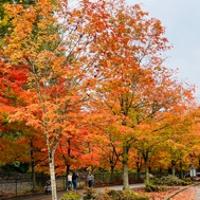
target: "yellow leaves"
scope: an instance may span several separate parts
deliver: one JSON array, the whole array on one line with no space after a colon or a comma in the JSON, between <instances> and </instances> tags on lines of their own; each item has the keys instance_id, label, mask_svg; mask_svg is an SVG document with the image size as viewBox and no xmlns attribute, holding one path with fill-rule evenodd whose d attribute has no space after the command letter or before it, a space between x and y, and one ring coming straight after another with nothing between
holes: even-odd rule
<instances>
[{"instance_id":1,"label":"yellow leaves","mask_svg":"<svg viewBox=\"0 0 200 200\"><path fill-rule=\"evenodd\" d=\"M24 7L20 4L6 4L5 9L8 16L13 18L10 21L12 29L11 34L5 38L4 53L10 57L15 63L20 62L25 62L24 58L28 58L28 59L33 61L40 50L47 49L51 51L59 40L59 33L55 32L56 28L54 25L56 21L53 13L52 2L47 0L42 0L33 6ZM5 22L6 24L7 19L5 18ZM35 21L37 17L37 22ZM52 46L49 44L52 43Z\"/></svg>"},{"instance_id":2,"label":"yellow leaves","mask_svg":"<svg viewBox=\"0 0 200 200\"><path fill-rule=\"evenodd\" d=\"M52 16L46 16L48 17L44 16L39 20L39 23L38 21L37 25L40 30L41 31L42 31L46 32L50 25L55 22Z\"/></svg>"},{"instance_id":3,"label":"yellow leaves","mask_svg":"<svg viewBox=\"0 0 200 200\"><path fill-rule=\"evenodd\" d=\"M4 49L4 53L11 58L11 60L15 63L16 63L23 59L25 52L24 47L27 40L32 32L33 28L33 24L36 18L34 7L30 6L27 9L23 8L23 6L19 4L7 4L5 5L6 13L13 19L10 19L12 30L11 34L4 38L5 42Z\"/></svg>"},{"instance_id":4,"label":"yellow leaves","mask_svg":"<svg viewBox=\"0 0 200 200\"><path fill-rule=\"evenodd\" d=\"M52 77L53 76L59 76L61 75L65 77L67 72L64 66L66 59L64 56L56 56L54 52L46 50L44 50L38 54L36 60L35 58L35 63L37 66L38 70L45 73L46 75L45 79L46 78L48 77L50 80Z\"/></svg>"},{"instance_id":5,"label":"yellow leaves","mask_svg":"<svg viewBox=\"0 0 200 200\"><path fill-rule=\"evenodd\" d=\"M4 53L10 56L11 60L14 62L15 62L23 57L23 52L21 51L20 50L21 47L19 42L14 42L10 44L5 48Z\"/></svg>"},{"instance_id":6,"label":"yellow leaves","mask_svg":"<svg viewBox=\"0 0 200 200\"><path fill-rule=\"evenodd\" d=\"M35 20L36 16L34 8L32 6L28 7L30 8L24 9L22 5L18 4L7 4L5 7L7 14L8 12L9 17L13 17L12 21L11 19L14 29L14 34L19 35L21 35L23 32L26 36L26 34L30 34L32 30L32 25Z\"/></svg>"},{"instance_id":7,"label":"yellow leaves","mask_svg":"<svg viewBox=\"0 0 200 200\"><path fill-rule=\"evenodd\" d=\"M54 72L58 74L62 74L65 73L65 70L63 66L64 66L66 59L64 56L58 56L60 57L55 57L52 62L52 68Z\"/></svg>"},{"instance_id":8,"label":"yellow leaves","mask_svg":"<svg viewBox=\"0 0 200 200\"><path fill-rule=\"evenodd\" d=\"M9 17L7 15L5 16L4 17L1 21L0 19L0 26L6 26L7 25L9 21Z\"/></svg>"},{"instance_id":9,"label":"yellow leaves","mask_svg":"<svg viewBox=\"0 0 200 200\"><path fill-rule=\"evenodd\" d=\"M51 14L52 14L53 9L52 5L52 1L50 0L39 0L37 4L37 9L41 15L47 16Z\"/></svg>"},{"instance_id":10,"label":"yellow leaves","mask_svg":"<svg viewBox=\"0 0 200 200\"><path fill-rule=\"evenodd\" d=\"M6 12L10 17L14 17L14 18L23 11L23 6L20 4L5 4L4 7Z\"/></svg>"},{"instance_id":11,"label":"yellow leaves","mask_svg":"<svg viewBox=\"0 0 200 200\"><path fill-rule=\"evenodd\" d=\"M32 23L35 21L36 17L36 13L34 7L30 6L24 11L23 19L28 21Z\"/></svg>"},{"instance_id":12,"label":"yellow leaves","mask_svg":"<svg viewBox=\"0 0 200 200\"><path fill-rule=\"evenodd\" d=\"M45 50L41 52L37 55L37 60L35 61L37 66L42 69L43 68L48 68L49 65L50 67L52 59L54 59L55 56L53 52L46 50Z\"/></svg>"},{"instance_id":13,"label":"yellow leaves","mask_svg":"<svg viewBox=\"0 0 200 200\"><path fill-rule=\"evenodd\" d=\"M16 37L17 37L22 40L29 36L29 34L31 34L33 27L33 23L35 19L33 18L31 18L32 20L29 19L29 16L27 20L24 15L21 19L19 18L17 18L12 21L14 26L15 26L14 30L12 31L14 31L12 35ZM23 41L18 41L21 42Z\"/></svg>"}]
</instances>

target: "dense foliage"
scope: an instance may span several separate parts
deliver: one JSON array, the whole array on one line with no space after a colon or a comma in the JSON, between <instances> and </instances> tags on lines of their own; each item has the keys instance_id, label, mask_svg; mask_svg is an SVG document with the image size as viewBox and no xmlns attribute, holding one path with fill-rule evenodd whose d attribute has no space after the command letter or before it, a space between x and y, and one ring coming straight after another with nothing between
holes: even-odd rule
<instances>
[{"instance_id":1,"label":"dense foliage","mask_svg":"<svg viewBox=\"0 0 200 200\"><path fill-rule=\"evenodd\" d=\"M164 53L171 48L165 34L165 30L161 22L157 19L153 18L138 5L128 6L124 0L115 0L81 1L79 7L71 8L66 1L58 0L28 0L12 1L6 0L0 2L0 131L0 164L27 163L32 174L33 190L36 183L36 172L50 173L52 188L52 199L57 200L56 185L56 175L67 175L71 170L86 169L92 171L101 167L110 170L111 180L115 169L122 169L124 189L129 187L128 173L130 168L137 171L139 180L141 171L145 171L147 186L149 182L149 169L165 170L171 168L174 175L178 172L183 178L183 172L193 166L199 167L200 154L199 139L199 108L195 102L193 88L176 80L174 71L166 67L164 63L165 58ZM121 195L129 195L128 192Z\"/></svg>"}]
</instances>

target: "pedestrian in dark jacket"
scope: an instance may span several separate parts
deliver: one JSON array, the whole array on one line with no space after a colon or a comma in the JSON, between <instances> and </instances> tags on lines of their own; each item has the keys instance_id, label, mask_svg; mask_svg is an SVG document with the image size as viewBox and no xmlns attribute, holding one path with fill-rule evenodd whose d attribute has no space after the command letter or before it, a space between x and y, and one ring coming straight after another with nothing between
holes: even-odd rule
<instances>
[{"instance_id":1,"label":"pedestrian in dark jacket","mask_svg":"<svg viewBox=\"0 0 200 200\"><path fill-rule=\"evenodd\" d=\"M72 182L74 191L75 190L77 190L78 180L78 174L75 172L73 172L72 177Z\"/></svg>"}]
</instances>

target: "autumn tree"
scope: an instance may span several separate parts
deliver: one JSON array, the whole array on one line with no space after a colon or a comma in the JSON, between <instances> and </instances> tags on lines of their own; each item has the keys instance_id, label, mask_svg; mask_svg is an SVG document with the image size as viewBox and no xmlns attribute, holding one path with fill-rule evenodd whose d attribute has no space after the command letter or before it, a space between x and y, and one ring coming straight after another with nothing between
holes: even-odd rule
<instances>
[{"instance_id":1,"label":"autumn tree","mask_svg":"<svg viewBox=\"0 0 200 200\"><path fill-rule=\"evenodd\" d=\"M172 169L172 173L175 177L176 173L176 169L179 169L181 179L182 177L183 179L183 170L184 166L188 166L194 163L187 163L187 159L189 155L192 155L192 150L195 146L196 141L197 143L197 138L194 133L193 130L195 129L193 129L196 124L192 110L195 108L189 108L191 109L184 113L184 111L182 108L182 112L178 120L177 119L174 127L173 127L171 135L168 141L166 141L167 143L166 149L170 154L170 159L171 157L170 164Z\"/></svg>"},{"instance_id":2,"label":"autumn tree","mask_svg":"<svg viewBox=\"0 0 200 200\"><path fill-rule=\"evenodd\" d=\"M110 182L112 183L114 172L114 171L119 163L120 162L120 158L121 148L120 144L117 138L118 138L116 134L114 129L111 127L107 127L104 133L105 137L103 140L101 144L102 146L102 152L101 154L102 158L102 162L103 166L109 167L110 173Z\"/></svg>"},{"instance_id":3,"label":"autumn tree","mask_svg":"<svg viewBox=\"0 0 200 200\"><path fill-rule=\"evenodd\" d=\"M95 76L98 83L95 91L93 95L95 109L107 110L107 114L115 118L114 127L118 133L118 141L120 141L122 150L121 154L121 158L123 166L123 172L124 188L128 188L128 169L129 153L130 149L137 140L136 130L139 125L145 123L154 118L162 111L170 111L177 103L182 101L182 96L188 92L181 85L176 83L171 77L171 73L162 65L163 59L162 52L169 48L167 40L164 36L164 29L159 20L152 18L137 5L128 8L123 1L107 2L103 1L99 1L95 3L87 3L88 7L87 11L91 16L90 32L98 33L95 37L94 45L92 46L91 50L99 59L94 62L91 68L92 72Z\"/></svg>"},{"instance_id":4,"label":"autumn tree","mask_svg":"<svg viewBox=\"0 0 200 200\"><path fill-rule=\"evenodd\" d=\"M161 108L156 102L159 100L153 100L152 91L155 85L153 74L150 68L160 65L160 60L157 53L167 48L166 40L163 36L163 28L158 20L148 18L146 13L141 10L139 6L129 7L127 10L123 2L119 7L112 5L114 7L113 12L109 13L108 10L112 6L101 1L101 10L93 15L102 15L106 17L94 23L92 27L101 33L99 37L96 38L96 44L93 48L93 51L98 55L100 59L96 65L98 66L97 73L99 84L97 90L97 96L99 103L116 117L118 117L117 121L114 126L118 129L119 137L123 151L122 155L122 159L124 175L124 188L128 188L128 154L131 147L135 141L134 131L133 127L135 126L146 118L152 115ZM147 58L149 62L142 62ZM144 64L148 68L144 69ZM157 62L152 62L157 59Z\"/></svg>"},{"instance_id":5,"label":"autumn tree","mask_svg":"<svg viewBox=\"0 0 200 200\"><path fill-rule=\"evenodd\" d=\"M0 162L3 163L11 163L21 158L22 161L25 156L27 158L24 153L24 156L22 155L24 150L28 147L22 142L21 136L24 133L21 131L17 129L19 128L8 123L8 117L11 112L15 109L15 107L22 105L25 103L25 95L22 87L24 86L27 79L27 71L22 69L23 67L18 72L17 67L18 66L12 66L12 68L6 68L8 67L2 59L0 61L0 104L1 106L0 111L0 137L1 143L0 147L2 151L0 152L4 152L0 157ZM19 142L22 146L18 148ZM13 149L10 148L13 147Z\"/></svg>"},{"instance_id":6,"label":"autumn tree","mask_svg":"<svg viewBox=\"0 0 200 200\"><path fill-rule=\"evenodd\" d=\"M5 12L10 16L13 29L12 33L4 37L5 44L3 54L5 58L14 63L23 63L28 71L28 82L26 91L32 91L32 102L28 105L16 109L11 117L11 121L23 121L27 126L31 126L44 133L48 153L52 190L52 199L57 199L55 179L55 167L54 158L56 150L58 146L61 135L67 134L67 130L73 122L74 113L78 113L81 111L82 101L84 101L83 79L82 78L84 74L81 72L80 65L76 64L73 66L69 63L65 54L65 37L56 18L56 12L58 13L59 6L63 6L60 1L53 3L47 0L41 1L29 6L24 6L21 4L5 4ZM79 84L81 80L83 84Z\"/></svg>"},{"instance_id":7,"label":"autumn tree","mask_svg":"<svg viewBox=\"0 0 200 200\"><path fill-rule=\"evenodd\" d=\"M27 127L25 124L18 122L13 123L9 123L9 116L15 109L32 103L30 99L33 94L29 91L24 90L27 84L28 72L25 67L21 66L9 66L1 59L1 72L0 81L1 95L0 100L1 108L0 112L1 120L1 135L0 139L2 140L2 151L5 154L0 156L2 162L6 164L18 161L31 163L32 180L33 186L34 191L36 183L35 176L35 168L42 160L40 153L43 145L40 145L44 142L44 138L40 137L40 133L39 133L31 127ZM7 158L5 161L4 157Z\"/></svg>"}]
</instances>

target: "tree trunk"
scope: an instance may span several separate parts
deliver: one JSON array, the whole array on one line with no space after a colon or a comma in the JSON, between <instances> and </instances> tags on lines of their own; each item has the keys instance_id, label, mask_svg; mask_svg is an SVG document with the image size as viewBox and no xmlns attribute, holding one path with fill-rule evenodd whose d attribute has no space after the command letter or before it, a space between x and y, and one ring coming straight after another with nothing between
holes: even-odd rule
<instances>
[{"instance_id":1,"label":"tree trunk","mask_svg":"<svg viewBox=\"0 0 200 200\"><path fill-rule=\"evenodd\" d=\"M110 167L110 184L114 183L113 182L114 172L114 168L115 168L112 164Z\"/></svg>"},{"instance_id":2,"label":"tree trunk","mask_svg":"<svg viewBox=\"0 0 200 200\"><path fill-rule=\"evenodd\" d=\"M180 163L180 178L183 179L183 164L181 160Z\"/></svg>"},{"instance_id":3,"label":"tree trunk","mask_svg":"<svg viewBox=\"0 0 200 200\"><path fill-rule=\"evenodd\" d=\"M50 141L48 130L48 121L45 117L42 121L42 123L44 130L44 134L46 138L46 143L48 151L48 157L49 167L51 183L52 199L53 200L57 200L56 182L55 175L54 155L55 153L56 147L58 143L58 142L52 147L51 148ZM46 108L45 106L43 97L41 91L40 85L40 81L39 81L37 72L34 64L31 63L33 73L35 78L37 94L38 95L38 99L40 103L42 110L43 114L47 113L46 112Z\"/></svg>"},{"instance_id":4,"label":"tree trunk","mask_svg":"<svg viewBox=\"0 0 200 200\"><path fill-rule=\"evenodd\" d=\"M54 154L53 152L49 152L49 164L50 172L51 184L52 196L52 200L57 200L57 196L56 185L55 170L54 158Z\"/></svg>"},{"instance_id":5,"label":"tree trunk","mask_svg":"<svg viewBox=\"0 0 200 200\"><path fill-rule=\"evenodd\" d=\"M146 182L148 185L150 181L149 172L149 168L147 163L145 163L145 176Z\"/></svg>"},{"instance_id":6,"label":"tree trunk","mask_svg":"<svg viewBox=\"0 0 200 200\"><path fill-rule=\"evenodd\" d=\"M142 153L144 161L145 173L145 180L148 185L150 181L149 172L149 151L145 151L144 153L143 151L143 155Z\"/></svg>"},{"instance_id":7,"label":"tree trunk","mask_svg":"<svg viewBox=\"0 0 200 200\"><path fill-rule=\"evenodd\" d=\"M137 168L136 175L137 181L140 181L141 177L141 173L139 172L141 172L140 168Z\"/></svg>"},{"instance_id":8,"label":"tree trunk","mask_svg":"<svg viewBox=\"0 0 200 200\"><path fill-rule=\"evenodd\" d=\"M141 173L140 175L141 169L141 164L138 160L136 163L136 177L137 181L139 181L141 177Z\"/></svg>"},{"instance_id":9,"label":"tree trunk","mask_svg":"<svg viewBox=\"0 0 200 200\"><path fill-rule=\"evenodd\" d=\"M172 175L175 176L176 176L176 168L175 170L176 165L176 161L174 160L171 161L172 169Z\"/></svg>"},{"instance_id":10,"label":"tree trunk","mask_svg":"<svg viewBox=\"0 0 200 200\"><path fill-rule=\"evenodd\" d=\"M175 176L176 176L176 171L175 166L172 166L172 175Z\"/></svg>"},{"instance_id":11,"label":"tree trunk","mask_svg":"<svg viewBox=\"0 0 200 200\"><path fill-rule=\"evenodd\" d=\"M123 148L123 156L122 154L123 158L122 157L123 161L123 188L124 190L129 188L129 181L128 166L128 154L129 148L125 145Z\"/></svg>"},{"instance_id":12,"label":"tree trunk","mask_svg":"<svg viewBox=\"0 0 200 200\"><path fill-rule=\"evenodd\" d=\"M66 166L66 190L69 190L69 186L70 188L68 181L68 176L70 172L70 165L68 163Z\"/></svg>"},{"instance_id":13,"label":"tree trunk","mask_svg":"<svg viewBox=\"0 0 200 200\"><path fill-rule=\"evenodd\" d=\"M71 158L71 141L69 138L67 141L68 144L67 155L66 155L68 159L66 163L66 190L69 190L69 186L70 187L68 183L68 176L70 172L70 163L69 159Z\"/></svg>"},{"instance_id":14,"label":"tree trunk","mask_svg":"<svg viewBox=\"0 0 200 200\"><path fill-rule=\"evenodd\" d=\"M32 183L32 192L34 192L36 188L36 180L35 167L35 162L33 159L31 162L31 171L32 175L31 173Z\"/></svg>"},{"instance_id":15,"label":"tree trunk","mask_svg":"<svg viewBox=\"0 0 200 200\"><path fill-rule=\"evenodd\" d=\"M123 189L128 189L129 188L129 184L128 169L128 164L127 163L123 163Z\"/></svg>"},{"instance_id":16,"label":"tree trunk","mask_svg":"<svg viewBox=\"0 0 200 200\"><path fill-rule=\"evenodd\" d=\"M36 185L36 181L35 166L34 151L33 143L31 139L30 143L31 151L30 149L31 159L31 172L32 186L32 192L36 191L35 190Z\"/></svg>"},{"instance_id":17,"label":"tree trunk","mask_svg":"<svg viewBox=\"0 0 200 200\"><path fill-rule=\"evenodd\" d=\"M160 165L159 170L159 175L162 176L162 167Z\"/></svg>"},{"instance_id":18,"label":"tree trunk","mask_svg":"<svg viewBox=\"0 0 200 200\"><path fill-rule=\"evenodd\" d=\"M200 171L200 158L198 158L198 168Z\"/></svg>"}]
</instances>

